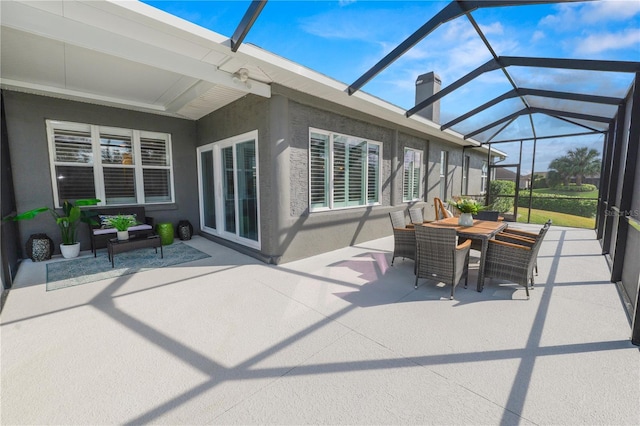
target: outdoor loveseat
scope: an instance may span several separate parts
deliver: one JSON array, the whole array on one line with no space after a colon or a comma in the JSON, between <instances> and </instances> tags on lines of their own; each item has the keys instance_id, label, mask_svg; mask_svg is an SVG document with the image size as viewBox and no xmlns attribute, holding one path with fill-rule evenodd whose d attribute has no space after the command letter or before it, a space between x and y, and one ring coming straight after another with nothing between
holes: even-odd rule
<instances>
[{"instance_id":1,"label":"outdoor loveseat","mask_svg":"<svg viewBox=\"0 0 640 426\"><path fill-rule=\"evenodd\" d=\"M129 228L129 234L133 236L144 235L149 235L153 233L154 227L154 218L146 216L144 207L135 206L127 207L122 206L120 207L97 207L92 210L98 213L92 217L97 224L93 225L89 224L89 231L91 243L91 248L95 258L97 249L102 248L106 248L108 240L116 237L116 229L105 225L105 217L119 215L135 215L138 224Z\"/></svg>"}]
</instances>

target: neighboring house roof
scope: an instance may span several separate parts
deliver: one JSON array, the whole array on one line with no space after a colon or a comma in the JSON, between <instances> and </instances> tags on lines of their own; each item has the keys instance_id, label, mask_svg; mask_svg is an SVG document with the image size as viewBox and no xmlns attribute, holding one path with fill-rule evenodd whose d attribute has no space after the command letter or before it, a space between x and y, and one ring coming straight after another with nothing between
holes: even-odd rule
<instances>
[{"instance_id":1,"label":"neighboring house roof","mask_svg":"<svg viewBox=\"0 0 640 426\"><path fill-rule=\"evenodd\" d=\"M495 179L498 180L511 180L515 181L516 177L516 173L510 170L503 168L496 168L495 171Z\"/></svg>"},{"instance_id":2,"label":"neighboring house roof","mask_svg":"<svg viewBox=\"0 0 640 426\"><path fill-rule=\"evenodd\" d=\"M472 139L463 140L458 133L449 130L441 131L439 125L417 115L407 118L403 109L364 92L348 96L347 85L252 45L243 43L237 52L231 52L229 38L139 2L86 1L16 2L1 1L0 5L2 30L1 68L2 88L196 120L250 93L265 97L271 97L271 84L276 83L316 97L330 101L459 145L480 145ZM241 69L248 71L248 84L233 76Z\"/></svg>"}]
</instances>

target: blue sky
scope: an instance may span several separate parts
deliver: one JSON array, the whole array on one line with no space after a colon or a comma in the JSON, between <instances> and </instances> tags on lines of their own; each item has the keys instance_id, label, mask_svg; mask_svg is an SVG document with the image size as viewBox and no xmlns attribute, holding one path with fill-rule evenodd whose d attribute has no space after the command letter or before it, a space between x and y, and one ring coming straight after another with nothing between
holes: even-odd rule
<instances>
[{"instance_id":1,"label":"blue sky","mask_svg":"<svg viewBox=\"0 0 640 426\"><path fill-rule=\"evenodd\" d=\"M348 84L353 82L448 3L440 1L298 1L270 0L254 24L245 41ZM523 56L586 59L640 61L640 0L603 0L590 2L478 9L472 15L499 56ZM465 16L442 25L363 87L365 91L408 110L415 105L415 78L424 72L434 71L441 76L443 88L490 59L491 55ZM510 67L508 71L519 86L623 97L629 88L634 76L628 74L581 72ZM232 35L249 5L250 1L144 1L155 7L228 37ZM500 70L484 75L444 98L441 103L441 122L445 122L511 89L507 79ZM602 150L602 136L592 136L539 141L535 170L545 170L549 161L576 146L587 146ZM456 127L458 131L469 132L524 107L518 99L499 104L481 115ZM534 123L538 135L582 132L584 129L536 113ZM494 140L509 139L532 131L528 116L517 120ZM576 104L533 97L534 106L575 109ZM519 143L494 145L510 155L510 162L517 162ZM523 174L531 169L531 143L526 143L523 152ZM599 107L608 116L613 107Z\"/></svg>"}]
</instances>

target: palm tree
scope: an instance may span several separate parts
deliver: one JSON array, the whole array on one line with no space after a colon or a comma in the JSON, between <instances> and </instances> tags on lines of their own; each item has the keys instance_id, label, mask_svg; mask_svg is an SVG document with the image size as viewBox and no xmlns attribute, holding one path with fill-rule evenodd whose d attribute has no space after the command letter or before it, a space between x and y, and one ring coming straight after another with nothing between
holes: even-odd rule
<instances>
[{"instance_id":1,"label":"palm tree","mask_svg":"<svg viewBox=\"0 0 640 426\"><path fill-rule=\"evenodd\" d=\"M600 170L601 162L599 157L599 153L597 150L586 147L581 147L568 151L567 158L571 165L572 172L570 173L575 177L577 186L581 186L584 178L586 176L597 174Z\"/></svg>"},{"instance_id":2,"label":"palm tree","mask_svg":"<svg viewBox=\"0 0 640 426\"><path fill-rule=\"evenodd\" d=\"M567 156L563 156L555 159L550 162L549 167L550 174L549 175L550 184L553 186L561 182L567 187L569 183L569 180L572 176L572 172L573 168L571 162Z\"/></svg>"}]
</instances>

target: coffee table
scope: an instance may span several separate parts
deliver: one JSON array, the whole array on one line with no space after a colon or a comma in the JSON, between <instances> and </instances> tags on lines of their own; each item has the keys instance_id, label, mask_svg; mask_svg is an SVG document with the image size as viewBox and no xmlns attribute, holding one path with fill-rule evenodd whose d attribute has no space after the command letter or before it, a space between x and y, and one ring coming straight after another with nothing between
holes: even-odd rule
<instances>
[{"instance_id":1,"label":"coffee table","mask_svg":"<svg viewBox=\"0 0 640 426\"><path fill-rule=\"evenodd\" d=\"M163 259L163 251L160 236L156 235L152 235L148 236L144 235L137 237L132 236L127 240L109 239L107 244L109 260L112 262L112 269L114 266L114 258L116 254L130 251L142 248L155 248L156 253L160 247L161 257Z\"/></svg>"}]
</instances>

